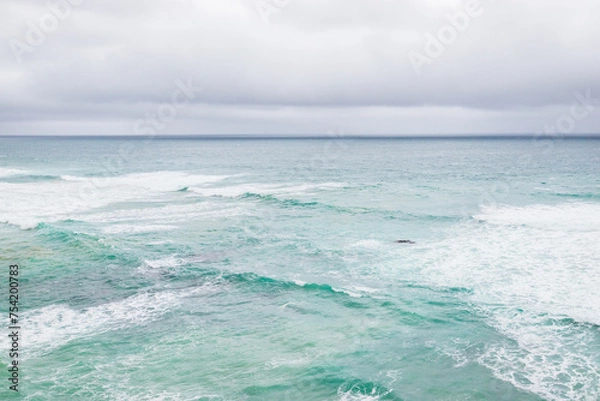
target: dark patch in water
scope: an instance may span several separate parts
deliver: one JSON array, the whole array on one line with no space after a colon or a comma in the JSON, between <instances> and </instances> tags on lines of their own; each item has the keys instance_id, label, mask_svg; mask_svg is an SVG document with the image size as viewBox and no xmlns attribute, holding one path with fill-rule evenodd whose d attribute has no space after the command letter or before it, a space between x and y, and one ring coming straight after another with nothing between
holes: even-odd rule
<instances>
[{"instance_id":1,"label":"dark patch in water","mask_svg":"<svg viewBox=\"0 0 600 401\"><path fill-rule=\"evenodd\" d=\"M276 197L272 195L267 195L256 193L248 192L240 196L241 199L256 199L261 201L268 202L280 205L287 208L287 207L314 208L321 207L338 212L350 213L354 214L355 212L349 209L332 205L327 204L315 201L300 201L300 200L291 198L287 199L281 199Z\"/></svg>"},{"instance_id":2,"label":"dark patch in water","mask_svg":"<svg viewBox=\"0 0 600 401\"><path fill-rule=\"evenodd\" d=\"M0 179L0 182L13 183L19 184L20 183L32 183L42 181L60 180L61 178L60 176L48 175L14 175L12 176L4 177Z\"/></svg>"},{"instance_id":3,"label":"dark patch in water","mask_svg":"<svg viewBox=\"0 0 600 401\"><path fill-rule=\"evenodd\" d=\"M551 196L562 197L580 199L592 199L599 198L600 196L600 195L592 193L555 193Z\"/></svg>"}]
</instances>

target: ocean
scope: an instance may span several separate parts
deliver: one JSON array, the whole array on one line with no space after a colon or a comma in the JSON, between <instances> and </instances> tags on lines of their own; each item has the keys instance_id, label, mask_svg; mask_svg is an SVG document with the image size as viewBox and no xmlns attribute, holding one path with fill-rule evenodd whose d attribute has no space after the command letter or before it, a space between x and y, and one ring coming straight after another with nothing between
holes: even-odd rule
<instances>
[{"instance_id":1,"label":"ocean","mask_svg":"<svg viewBox=\"0 0 600 401\"><path fill-rule=\"evenodd\" d=\"M600 139L368 139L333 137L318 139L136 139L0 138L0 254L3 293L0 311L3 315L0 399L47 400L343 401L600 400ZM19 392L10 389L9 265L18 265Z\"/></svg>"}]
</instances>

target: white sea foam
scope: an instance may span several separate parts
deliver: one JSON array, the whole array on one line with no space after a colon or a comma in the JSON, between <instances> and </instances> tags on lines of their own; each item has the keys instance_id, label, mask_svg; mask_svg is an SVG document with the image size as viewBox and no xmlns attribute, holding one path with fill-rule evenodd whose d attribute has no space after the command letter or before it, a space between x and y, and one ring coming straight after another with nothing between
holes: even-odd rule
<instances>
[{"instance_id":1,"label":"white sea foam","mask_svg":"<svg viewBox=\"0 0 600 401\"><path fill-rule=\"evenodd\" d=\"M67 219L75 213L108 204L115 197L107 194L85 199L80 196L78 186L73 183L58 182L51 182L23 183L19 184L9 183L0 183L0 222L6 222L17 225L24 229L32 228L41 222L52 222Z\"/></svg>"},{"instance_id":2,"label":"white sea foam","mask_svg":"<svg viewBox=\"0 0 600 401\"><path fill-rule=\"evenodd\" d=\"M163 206L157 206L150 204L139 204L137 209L118 209L114 211L107 211L87 213L77 218L89 222L111 224L158 225L170 225L170 223L184 223L193 220L212 220L218 218L229 217L247 214L249 209L238 206L231 206L220 204L216 202L202 202L190 204L171 204ZM102 230L109 230L112 228L108 227Z\"/></svg>"},{"instance_id":3,"label":"white sea foam","mask_svg":"<svg viewBox=\"0 0 600 401\"><path fill-rule=\"evenodd\" d=\"M19 175L28 174L28 172L24 170L8 168L1 168L0 166L0 178L5 177L9 177L15 175Z\"/></svg>"},{"instance_id":4,"label":"white sea foam","mask_svg":"<svg viewBox=\"0 0 600 401\"><path fill-rule=\"evenodd\" d=\"M116 385L114 383L111 387L105 390L99 399L106 399L105 396L109 396L111 400L120 401L196 401L200 400L213 401L222 401L231 400L219 395L208 392L205 392L198 388L194 389L193 394L181 395L183 394L169 392L161 389L143 388L133 388L129 385L123 385L124 389L115 389ZM120 377L115 380L123 380Z\"/></svg>"},{"instance_id":5,"label":"white sea foam","mask_svg":"<svg viewBox=\"0 0 600 401\"><path fill-rule=\"evenodd\" d=\"M179 227L172 225L162 225L156 224L156 225L122 224L115 224L103 228L102 231L107 234L135 234L144 233L155 232L170 231L175 230Z\"/></svg>"},{"instance_id":6,"label":"white sea foam","mask_svg":"<svg viewBox=\"0 0 600 401\"><path fill-rule=\"evenodd\" d=\"M360 293L352 291L347 289L343 289L335 287L331 287L334 292L341 293L345 294L353 298L361 298L362 296Z\"/></svg>"},{"instance_id":7,"label":"white sea foam","mask_svg":"<svg viewBox=\"0 0 600 401\"><path fill-rule=\"evenodd\" d=\"M595 231L599 229L600 225L600 204L577 203L566 203L554 206L546 205L534 205L522 207L518 207L496 206L483 208L482 213L474 216L474 218L493 224L515 226L522 225L539 228L557 230L590 230Z\"/></svg>"},{"instance_id":8,"label":"white sea foam","mask_svg":"<svg viewBox=\"0 0 600 401\"><path fill-rule=\"evenodd\" d=\"M58 347L74 339L97 334L111 330L154 320L177 304L179 297L173 291L153 294L144 293L122 300L93 307L82 311L76 310L64 305L52 305L29 312L23 316L28 322L29 335L24 340L23 347L32 350Z\"/></svg>"},{"instance_id":9,"label":"white sea foam","mask_svg":"<svg viewBox=\"0 0 600 401\"><path fill-rule=\"evenodd\" d=\"M382 290L374 288L362 286L356 286L356 285L351 287L354 291L371 295L380 293L381 291Z\"/></svg>"},{"instance_id":10,"label":"white sea foam","mask_svg":"<svg viewBox=\"0 0 600 401\"><path fill-rule=\"evenodd\" d=\"M151 220L152 213L156 219L155 223L145 226L159 226L171 222L187 221L192 218L215 218L242 214L246 212L238 206L225 206L207 202L188 205L169 205L164 207L150 208L144 207L139 210L123 209L112 212L94 212L99 208L116 203L155 200L171 200L166 198L176 191L183 189L206 196L237 197L247 193L294 196L311 194L317 191L334 189L344 185L339 183L323 183L291 185L267 184L248 184L224 186L213 186L232 176L216 175L205 175L165 171L152 173L140 173L109 177L80 177L68 175L61 176L62 180L27 183L0 183L0 222L6 222L17 225L24 229L33 228L41 222L52 222L70 219L97 222ZM130 227L122 227L122 231L118 228L106 233L128 232ZM13 169L5 170L5 173L18 171Z\"/></svg>"},{"instance_id":11,"label":"white sea foam","mask_svg":"<svg viewBox=\"0 0 600 401\"><path fill-rule=\"evenodd\" d=\"M167 257L155 260L148 261L144 261L145 265L153 269L167 268L180 266L185 263L184 259L172 255L172 256Z\"/></svg>"},{"instance_id":12,"label":"white sea foam","mask_svg":"<svg viewBox=\"0 0 600 401\"><path fill-rule=\"evenodd\" d=\"M375 387L369 391L362 389L358 386L347 391L343 391L342 389L338 389L338 401L376 401L380 400L391 392L389 391L383 392Z\"/></svg>"},{"instance_id":13,"label":"white sea foam","mask_svg":"<svg viewBox=\"0 0 600 401\"><path fill-rule=\"evenodd\" d=\"M385 244L384 242L378 240L370 239L363 239L365 240L360 240L355 242L350 245L350 247L354 247L372 249L381 249L387 246L389 247L389 244Z\"/></svg>"},{"instance_id":14,"label":"white sea foam","mask_svg":"<svg viewBox=\"0 0 600 401\"><path fill-rule=\"evenodd\" d=\"M106 332L125 328L134 325L139 325L154 321L169 311L179 307L183 298L205 292L215 292L214 286L208 285L191 289L175 291L166 291L155 293L143 293L124 299L80 310L74 309L65 305L51 305L23 313L23 320L27 322L27 336L23 338L22 343L26 356L31 357L42 354L77 339L100 334Z\"/></svg>"},{"instance_id":15,"label":"white sea foam","mask_svg":"<svg viewBox=\"0 0 600 401\"><path fill-rule=\"evenodd\" d=\"M124 380L124 376L113 373L114 368L114 364L108 366L96 367L95 374L99 375L100 373L112 379L111 384L100 387L95 394L89 394L87 399L100 400L129 401L196 401L200 400L213 401L226 401L227 399L219 395L213 394L209 392L204 392L201 388L197 388L184 394L165 390L158 384L151 386L140 386L132 385L131 382ZM56 380L61 382L66 385L64 376L58 374ZM77 387L79 383L75 377L73 380L73 387ZM36 400L40 398L33 397L24 399ZM138 365L137 369L141 368Z\"/></svg>"},{"instance_id":16,"label":"white sea foam","mask_svg":"<svg viewBox=\"0 0 600 401\"><path fill-rule=\"evenodd\" d=\"M517 343L509 341L490 345L484 354L477 359L480 364L487 367L498 377L522 389L533 392L548 400L600 400L600 368L597 356L589 346L597 340L590 328L582 330L568 321L553 321L547 317L532 313L523 312L516 315L496 314L495 325L499 331Z\"/></svg>"},{"instance_id":17,"label":"white sea foam","mask_svg":"<svg viewBox=\"0 0 600 401\"><path fill-rule=\"evenodd\" d=\"M570 203L554 206L538 205L523 207L498 207L485 209L477 216L477 220L462 225L449 232L449 239L432 245L427 250L428 266L419 272L418 280L424 280L435 286L471 288L473 292L465 295L488 317L488 323L507 338L506 342L491 344L485 354L479 357L478 362L487 367L498 377L524 390L533 392L548 400L595 400L600 398L600 362L589 349L589 344L594 342L592 337L600 322L600 226L597 219L600 214L600 204Z\"/></svg>"},{"instance_id":18,"label":"white sea foam","mask_svg":"<svg viewBox=\"0 0 600 401\"><path fill-rule=\"evenodd\" d=\"M357 291L354 291L347 289L335 287L331 287L332 291L343 294L347 295L354 298L362 298L360 297L364 296ZM304 281L296 279L291 281L296 285L300 287L304 287L311 284ZM354 290L358 287L353 287Z\"/></svg>"},{"instance_id":19,"label":"white sea foam","mask_svg":"<svg viewBox=\"0 0 600 401\"><path fill-rule=\"evenodd\" d=\"M208 252L199 254L186 256L172 255L154 260L145 260L143 265L138 268L138 271L142 274L154 275L157 270L175 268L183 265L195 263L202 263L218 261L223 259L225 253L215 252Z\"/></svg>"},{"instance_id":20,"label":"white sea foam","mask_svg":"<svg viewBox=\"0 0 600 401\"><path fill-rule=\"evenodd\" d=\"M61 178L66 181L91 183L98 187L107 187L111 186L120 187L143 188L155 191L163 192L168 191L176 191L188 186L204 185L220 181L230 177L225 175L204 175L173 171L161 171L149 173L137 173L118 176L96 177L79 177L67 175L62 175Z\"/></svg>"},{"instance_id":21,"label":"white sea foam","mask_svg":"<svg viewBox=\"0 0 600 401\"><path fill-rule=\"evenodd\" d=\"M283 195L290 196L309 195L322 190L334 190L348 184L332 182L327 182L323 183L310 183L294 185L284 184L267 184L255 183L235 185L223 187L205 187L201 188L194 186L190 187L189 191L197 193L206 196L213 196L234 198L249 193L263 195Z\"/></svg>"},{"instance_id":22,"label":"white sea foam","mask_svg":"<svg viewBox=\"0 0 600 401\"><path fill-rule=\"evenodd\" d=\"M52 222L69 219L82 219L82 213L118 202L135 201L154 199L159 199L167 193L176 191L190 185L205 185L226 179L228 176L218 176L198 175L179 172L157 172L155 173L142 173L111 177L84 177L62 176L62 180L30 183L0 183L0 222L6 222L17 225L24 229L32 228L41 222Z\"/></svg>"}]
</instances>

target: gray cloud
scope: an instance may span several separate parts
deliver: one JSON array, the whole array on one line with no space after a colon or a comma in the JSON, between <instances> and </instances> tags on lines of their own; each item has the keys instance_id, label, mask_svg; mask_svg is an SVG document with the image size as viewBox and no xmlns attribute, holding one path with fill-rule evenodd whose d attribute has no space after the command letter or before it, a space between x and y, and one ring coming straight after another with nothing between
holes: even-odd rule
<instances>
[{"instance_id":1,"label":"gray cloud","mask_svg":"<svg viewBox=\"0 0 600 401\"><path fill-rule=\"evenodd\" d=\"M319 134L342 124L350 134L414 133L529 133L555 121L576 101L574 93L588 91L600 99L600 52L596 42L600 39L600 3L594 0L581 0L575 5L558 1L480 0L476 16L461 21L470 1L448 0L221 0L154 0L122 2L96 2L77 0L53 0L66 16L58 19L54 30L49 2L29 0L7 0L0 5L1 42L0 59L0 133L88 133L133 134L135 122L170 101L177 82L191 80L203 89L160 130L163 134L276 133ZM600 132L600 115L595 109L568 132ZM428 59L417 72L406 53L413 51ZM440 55L428 51L429 33L435 37L433 48L444 48ZM42 31L40 43L31 43L35 26ZM451 20L464 22L460 29L452 28ZM456 33L456 38L437 35L443 31Z\"/></svg>"}]
</instances>

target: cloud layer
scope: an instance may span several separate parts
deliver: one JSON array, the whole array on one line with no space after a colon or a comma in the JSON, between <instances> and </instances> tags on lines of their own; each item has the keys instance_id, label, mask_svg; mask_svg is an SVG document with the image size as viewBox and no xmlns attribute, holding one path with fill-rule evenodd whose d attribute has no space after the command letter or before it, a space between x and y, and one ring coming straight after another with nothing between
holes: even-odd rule
<instances>
[{"instance_id":1,"label":"cloud layer","mask_svg":"<svg viewBox=\"0 0 600 401\"><path fill-rule=\"evenodd\" d=\"M0 134L141 134L140 121L154 121L159 134L322 134L341 126L347 134L533 133L545 130L568 114L580 96L600 98L600 51L597 43L600 38L600 3L594 0L579 0L576 5L559 1L473 0L150 0L93 2L80 0L7 0L0 5L0 89ZM583 117L561 125L566 133L600 133L600 102ZM178 82L188 84L195 93L175 108L171 104Z\"/></svg>"}]
</instances>

